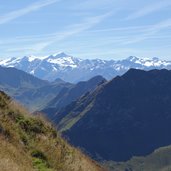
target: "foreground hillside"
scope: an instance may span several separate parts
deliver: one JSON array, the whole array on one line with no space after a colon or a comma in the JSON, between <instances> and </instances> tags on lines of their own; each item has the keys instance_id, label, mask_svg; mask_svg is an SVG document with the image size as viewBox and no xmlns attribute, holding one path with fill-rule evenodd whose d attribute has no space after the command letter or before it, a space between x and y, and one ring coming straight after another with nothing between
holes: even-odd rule
<instances>
[{"instance_id":1,"label":"foreground hillside","mask_svg":"<svg viewBox=\"0 0 171 171\"><path fill-rule=\"evenodd\" d=\"M165 70L155 70L147 71L132 69L122 76L119 76L108 82L101 85L93 92L88 93L75 102L68 106L56 115L55 121L63 135L69 138L70 142L76 146L83 148L96 159L99 160L127 161L134 156L144 156L150 154L156 149L160 147L166 146L171 144L171 135L170 137L171 124L171 71Z\"/></svg>"},{"instance_id":2,"label":"foreground hillside","mask_svg":"<svg viewBox=\"0 0 171 171\"><path fill-rule=\"evenodd\" d=\"M18 105L13 102L7 95L0 91L0 171L10 171L8 170L16 171L30 171L34 170L39 171L57 171L55 170L64 171L98 171L102 170L97 164L88 158L79 151L66 143L58 134L51 125L43 120L43 119L31 116L23 109Z\"/></svg>"}]
</instances>

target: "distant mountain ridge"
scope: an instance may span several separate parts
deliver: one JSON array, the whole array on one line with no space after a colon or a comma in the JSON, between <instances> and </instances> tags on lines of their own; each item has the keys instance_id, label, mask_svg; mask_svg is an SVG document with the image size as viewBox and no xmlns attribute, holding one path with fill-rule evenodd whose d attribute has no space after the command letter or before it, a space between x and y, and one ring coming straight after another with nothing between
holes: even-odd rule
<instances>
[{"instance_id":1,"label":"distant mountain ridge","mask_svg":"<svg viewBox=\"0 0 171 171\"><path fill-rule=\"evenodd\" d=\"M27 73L23 71L19 70L15 68L9 67L10 68L0 66L0 87L4 87L13 88L23 88L27 87L28 88L32 88L44 86L49 84L48 82L35 77L34 76Z\"/></svg>"},{"instance_id":2,"label":"distant mountain ridge","mask_svg":"<svg viewBox=\"0 0 171 171\"><path fill-rule=\"evenodd\" d=\"M92 90L100 83L106 81L102 76L98 76L94 77L87 81L82 81L76 84L72 84L64 81L60 79L56 79L54 82L50 82L42 80L36 77L21 70L11 67L1 67L0 65L0 90L4 91L9 95L18 101L26 107L31 111L41 110L47 107L49 112L49 108L53 109L54 108L55 110L65 106L76 99L81 96L88 91ZM53 115L52 110L49 114Z\"/></svg>"},{"instance_id":3,"label":"distant mountain ridge","mask_svg":"<svg viewBox=\"0 0 171 171\"><path fill-rule=\"evenodd\" d=\"M55 98L54 98L48 103L47 104L42 111L49 119L53 121L53 118L57 119L55 115L56 115L57 112L63 108L64 108L71 103L75 101L86 94L91 92L92 91L98 86L107 81L101 76L96 76L87 81L82 81L69 87L65 87L57 94ZM58 119L59 121L59 117L58 115ZM63 117L62 115L61 117Z\"/></svg>"},{"instance_id":4,"label":"distant mountain ridge","mask_svg":"<svg viewBox=\"0 0 171 171\"><path fill-rule=\"evenodd\" d=\"M97 85L101 83L106 82L106 80L101 76L96 76L92 78L91 79L86 81L82 81L72 86L62 89L62 90L58 95L58 96L51 101L47 106L50 107L61 107L65 106L69 104L73 101L75 100L82 95L83 95L89 91L90 91L96 88Z\"/></svg>"},{"instance_id":5,"label":"distant mountain ridge","mask_svg":"<svg viewBox=\"0 0 171 171\"><path fill-rule=\"evenodd\" d=\"M56 96L61 89L69 87L73 84L67 83L59 79L51 83L47 81L43 80L40 79L36 77L21 70L11 67L1 67L0 65L0 90L2 90L15 99L21 103L26 107L32 111L39 109L45 105L52 99Z\"/></svg>"},{"instance_id":6,"label":"distant mountain ridge","mask_svg":"<svg viewBox=\"0 0 171 171\"><path fill-rule=\"evenodd\" d=\"M44 57L28 56L21 58L11 58L3 60L0 60L0 65L8 67L14 67L20 69L37 77L46 80L53 81L58 78L68 82L77 82L87 80L97 75L101 75L107 79L111 79L117 75L122 75L131 68L141 69L145 70L156 69L171 69L171 61L161 60L155 57L151 59L146 58L142 59L134 56L131 56L125 59L121 60L113 60L91 59L82 59L73 57L62 52L57 54Z\"/></svg>"}]
</instances>

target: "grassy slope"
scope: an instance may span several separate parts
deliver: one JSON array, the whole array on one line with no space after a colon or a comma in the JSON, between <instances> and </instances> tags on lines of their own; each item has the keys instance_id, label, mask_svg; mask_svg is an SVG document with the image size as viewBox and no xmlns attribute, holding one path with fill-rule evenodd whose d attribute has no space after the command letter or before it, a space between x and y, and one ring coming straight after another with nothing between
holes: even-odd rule
<instances>
[{"instance_id":1,"label":"grassy slope","mask_svg":"<svg viewBox=\"0 0 171 171\"><path fill-rule=\"evenodd\" d=\"M170 171L171 169L171 146L166 146L168 147L163 147L156 150L151 154L145 157L134 157L130 160L126 162L106 162L105 165L107 165L110 169L112 171Z\"/></svg>"},{"instance_id":2,"label":"grassy slope","mask_svg":"<svg viewBox=\"0 0 171 171\"><path fill-rule=\"evenodd\" d=\"M55 170L64 171L97 171L104 170L95 163L84 155L78 150L72 147L65 142L58 134L52 126L41 118L34 117L30 115L20 106L14 102L11 101L10 98L1 92L0 93L0 161L1 171L7 171L11 170L16 171L30 171L34 170L43 171L57 171Z\"/></svg>"}]
</instances>

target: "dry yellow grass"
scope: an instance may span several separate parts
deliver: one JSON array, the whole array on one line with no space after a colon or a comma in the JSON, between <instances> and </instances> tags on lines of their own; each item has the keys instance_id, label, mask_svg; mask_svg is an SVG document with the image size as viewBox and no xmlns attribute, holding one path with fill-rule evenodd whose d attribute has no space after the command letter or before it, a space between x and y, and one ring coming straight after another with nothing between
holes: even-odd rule
<instances>
[{"instance_id":1,"label":"dry yellow grass","mask_svg":"<svg viewBox=\"0 0 171 171\"><path fill-rule=\"evenodd\" d=\"M7 141L2 137L0 137L0 170L3 171L30 171L34 170L33 168L32 161L31 157L30 157L21 149L17 148L13 145Z\"/></svg>"},{"instance_id":2,"label":"dry yellow grass","mask_svg":"<svg viewBox=\"0 0 171 171\"><path fill-rule=\"evenodd\" d=\"M16 103L11 101L6 95L0 92L0 171L33 171L31 170L40 171L100 171L105 170L96 163L83 154L82 152L75 148L70 146L66 141L62 139L50 123L46 122L43 118L33 116L30 114L22 107Z\"/></svg>"}]
</instances>

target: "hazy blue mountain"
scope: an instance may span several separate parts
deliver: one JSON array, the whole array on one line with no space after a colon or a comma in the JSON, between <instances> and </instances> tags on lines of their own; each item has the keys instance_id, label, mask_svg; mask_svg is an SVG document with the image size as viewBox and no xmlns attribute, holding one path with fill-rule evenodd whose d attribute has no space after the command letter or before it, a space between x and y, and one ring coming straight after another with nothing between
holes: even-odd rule
<instances>
[{"instance_id":1,"label":"hazy blue mountain","mask_svg":"<svg viewBox=\"0 0 171 171\"><path fill-rule=\"evenodd\" d=\"M14 68L10 68L2 67L0 65L0 83L1 87L12 89L17 88L23 88L27 87L28 88L32 88L44 86L50 84L46 81L44 81L29 74L25 72Z\"/></svg>"},{"instance_id":2,"label":"hazy blue mountain","mask_svg":"<svg viewBox=\"0 0 171 171\"><path fill-rule=\"evenodd\" d=\"M76 100L80 97L84 95L86 94L84 93L89 93L89 92L94 90L98 85L103 83L107 81L101 76L96 76L87 81L82 81L69 87L70 86L62 88L61 90L55 98L50 101L42 111L45 113L46 113L47 117L53 120L53 118L55 118L56 113L62 108L63 108L72 102Z\"/></svg>"},{"instance_id":3,"label":"hazy blue mountain","mask_svg":"<svg viewBox=\"0 0 171 171\"><path fill-rule=\"evenodd\" d=\"M1 67L0 65L0 90L2 90L24 105L26 107L32 111L44 108L45 105L50 101L59 93L61 89L66 88L71 86L73 84L67 83L61 80L57 80L51 83L40 79L23 71L19 70L15 68L11 68Z\"/></svg>"},{"instance_id":4,"label":"hazy blue mountain","mask_svg":"<svg viewBox=\"0 0 171 171\"><path fill-rule=\"evenodd\" d=\"M58 54L52 55L44 57L26 56L22 58L13 58L2 60L0 61L0 65L8 67L14 67L20 69L29 73L39 78L46 80L53 81L57 78L61 79L68 82L75 82L84 81L89 79L97 75L101 75L107 79L111 79L117 75L121 75L127 71L131 68L143 69L144 70L157 69L161 69L165 68L167 69L171 69L171 61L161 60L155 57L151 59L145 58L147 59L141 59L135 56L131 56L125 59L121 60L113 60L91 59L82 59L73 57L64 53L60 53Z\"/></svg>"},{"instance_id":5,"label":"hazy blue mountain","mask_svg":"<svg viewBox=\"0 0 171 171\"><path fill-rule=\"evenodd\" d=\"M56 113L51 111L56 111L62 107L66 106L67 105L81 96L88 91L91 91L101 82L106 80L103 77L97 76L87 81L83 81L78 83L79 84L73 84L66 82L61 79L56 79L56 80L52 82L44 81L35 77L34 76L17 69L13 68L0 67L0 89L4 91L21 103L31 111L40 110L46 108L45 110L50 114L48 115L53 115Z\"/></svg>"},{"instance_id":6,"label":"hazy blue mountain","mask_svg":"<svg viewBox=\"0 0 171 171\"><path fill-rule=\"evenodd\" d=\"M71 87L74 84L63 82L54 82L52 83L38 88L26 89L21 93L20 94L21 90L22 89L18 89L14 95L13 97L21 103L31 111L42 110L49 102L55 98L62 89Z\"/></svg>"}]
</instances>

